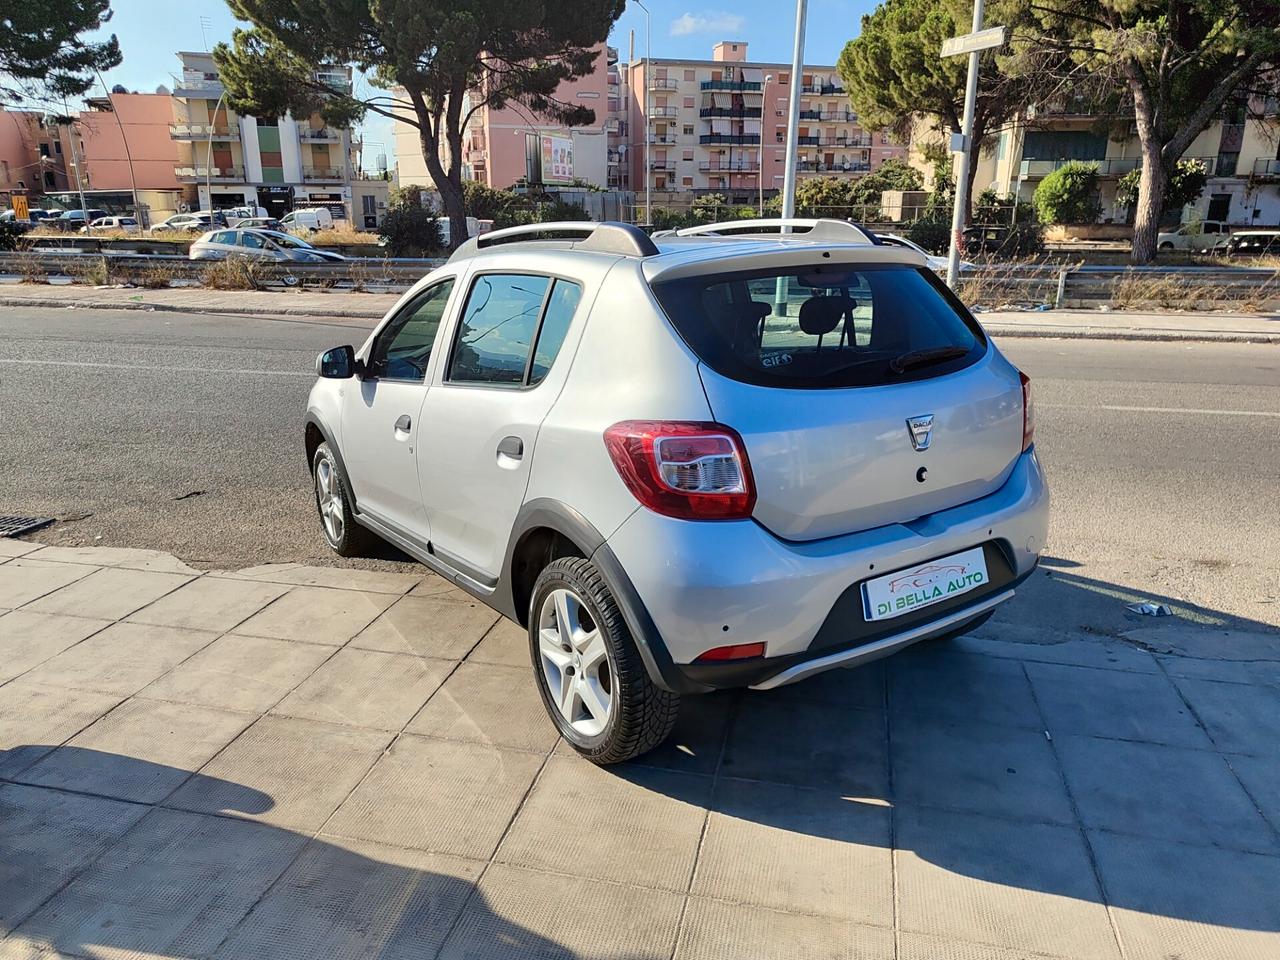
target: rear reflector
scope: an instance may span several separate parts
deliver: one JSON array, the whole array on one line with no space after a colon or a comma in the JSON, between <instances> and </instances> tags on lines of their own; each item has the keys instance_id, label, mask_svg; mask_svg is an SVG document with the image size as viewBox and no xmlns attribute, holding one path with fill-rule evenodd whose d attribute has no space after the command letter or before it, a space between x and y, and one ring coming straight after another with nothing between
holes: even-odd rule
<instances>
[{"instance_id":1,"label":"rear reflector","mask_svg":"<svg viewBox=\"0 0 1280 960\"><path fill-rule=\"evenodd\" d=\"M1022 448L1024 452L1029 449L1034 441L1035 419L1035 412L1030 378L1024 373L1019 372L1021 382L1023 398L1023 439Z\"/></svg>"},{"instance_id":2,"label":"rear reflector","mask_svg":"<svg viewBox=\"0 0 1280 960\"><path fill-rule=\"evenodd\" d=\"M765 643L755 643L725 646L709 650L696 657L695 663L710 662L719 662L760 657L764 655L766 647Z\"/></svg>"},{"instance_id":3,"label":"rear reflector","mask_svg":"<svg viewBox=\"0 0 1280 960\"><path fill-rule=\"evenodd\" d=\"M624 421L609 427L604 434L605 444L617 471L632 494L647 508L666 516L690 520L743 519L750 516L755 504L754 484L742 440L735 431L718 423L673 421Z\"/></svg>"}]
</instances>

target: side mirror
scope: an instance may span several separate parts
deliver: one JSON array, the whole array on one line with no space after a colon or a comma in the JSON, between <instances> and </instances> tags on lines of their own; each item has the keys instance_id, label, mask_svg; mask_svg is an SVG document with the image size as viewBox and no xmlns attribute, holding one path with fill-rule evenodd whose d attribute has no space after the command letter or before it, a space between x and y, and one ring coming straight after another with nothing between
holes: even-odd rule
<instances>
[{"instance_id":1,"label":"side mirror","mask_svg":"<svg viewBox=\"0 0 1280 960\"><path fill-rule=\"evenodd\" d=\"M348 345L333 348L319 355L316 362L316 372L321 378L344 379L350 378L355 375L357 366L353 347Z\"/></svg>"}]
</instances>

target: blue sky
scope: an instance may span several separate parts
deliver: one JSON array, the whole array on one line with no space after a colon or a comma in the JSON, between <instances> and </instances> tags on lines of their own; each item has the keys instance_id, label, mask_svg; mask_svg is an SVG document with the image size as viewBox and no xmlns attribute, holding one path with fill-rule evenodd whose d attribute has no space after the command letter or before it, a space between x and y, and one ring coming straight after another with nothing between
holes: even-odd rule
<instances>
[{"instance_id":1,"label":"blue sky","mask_svg":"<svg viewBox=\"0 0 1280 960\"><path fill-rule=\"evenodd\" d=\"M119 36L125 62L105 76L109 86L119 83L134 91L151 92L160 84L170 85L177 67L176 50L201 50L229 37L236 23L223 0L113 0L114 16L108 28ZM698 1L646 0L650 11L654 57L709 58L712 44L721 39L748 41L752 60L786 61L791 59L795 5L782 0L736 0L703 4ZM808 63L834 63L845 42L858 33L861 15L874 7L874 0L810 0L805 58ZM630 30L636 31L636 57L644 57L646 16L633 1L616 25L610 40L626 58ZM364 124L366 168L372 169L378 153L393 154L390 121L372 115Z\"/></svg>"}]
</instances>

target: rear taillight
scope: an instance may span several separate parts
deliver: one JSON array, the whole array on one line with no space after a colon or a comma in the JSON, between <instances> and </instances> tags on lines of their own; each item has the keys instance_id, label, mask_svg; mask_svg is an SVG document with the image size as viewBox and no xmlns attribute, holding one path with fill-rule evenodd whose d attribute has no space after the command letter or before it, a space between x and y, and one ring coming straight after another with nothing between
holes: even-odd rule
<instances>
[{"instance_id":1,"label":"rear taillight","mask_svg":"<svg viewBox=\"0 0 1280 960\"><path fill-rule=\"evenodd\" d=\"M695 663L718 662L756 658L764 655L767 646L762 642L725 646L714 648L701 654L696 658Z\"/></svg>"},{"instance_id":2,"label":"rear taillight","mask_svg":"<svg viewBox=\"0 0 1280 960\"><path fill-rule=\"evenodd\" d=\"M1030 448L1034 440L1035 420L1035 412L1030 378L1025 373L1019 372L1023 398L1023 439L1022 448L1024 452Z\"/></svg>"},{"instance_id":3,"label":"rear taillight","mask_svg":"<svg viewBox=\"0 0 1280 960\"><path fill-rule=\"evenodd\" d=\"M755 503L754 485L742 439L734 430L717 423L673 421L624 421L608 428L603 436L609 455L628 489L643 505L662 515L690 520L741 519L750 516Z\"/></svg>"}]
</instances>

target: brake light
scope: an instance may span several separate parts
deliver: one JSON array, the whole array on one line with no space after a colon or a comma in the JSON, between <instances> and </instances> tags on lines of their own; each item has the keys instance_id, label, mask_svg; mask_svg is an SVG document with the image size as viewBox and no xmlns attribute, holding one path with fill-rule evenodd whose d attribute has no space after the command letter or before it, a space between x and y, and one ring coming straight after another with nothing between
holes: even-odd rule
<instances>
[{"instance_id":1,"label":"brake light","mask_svg":"<svg viewBox=\"0 0 1280 960\"><path fill-rule=\"evenodd\" d=\"M748 459L740 436L734 430L717 423L673 421L623 421L605 430L605 445L622 480L640 503L659 514L680 519L701 520L743 519L751 515L756 496Z\"/></svg>"},{"instance_id":2,"label":"brake light","mask_svg":"<svg viewBox=\"0 0 1280 960\"><path fill-rule=\"evenodd\" d=\"M704 652L695 659L694 663L709 662L720 662L760 657L764 655L766 646L763 642L718 647Z\"/></svg>"},{"instance_id":3,"label":"brake light","mask_svg":"<svg viewBox=\"0 0 1280 960\"><path fill-rule=\"evenodd\" d=\"M1023 437L1022 448L1024 452L1030 448L1034 440L1035 420L1035 411L1030 378L1025 373L1019 372L1023 398Z\"/></svg>"}]
</instances>

